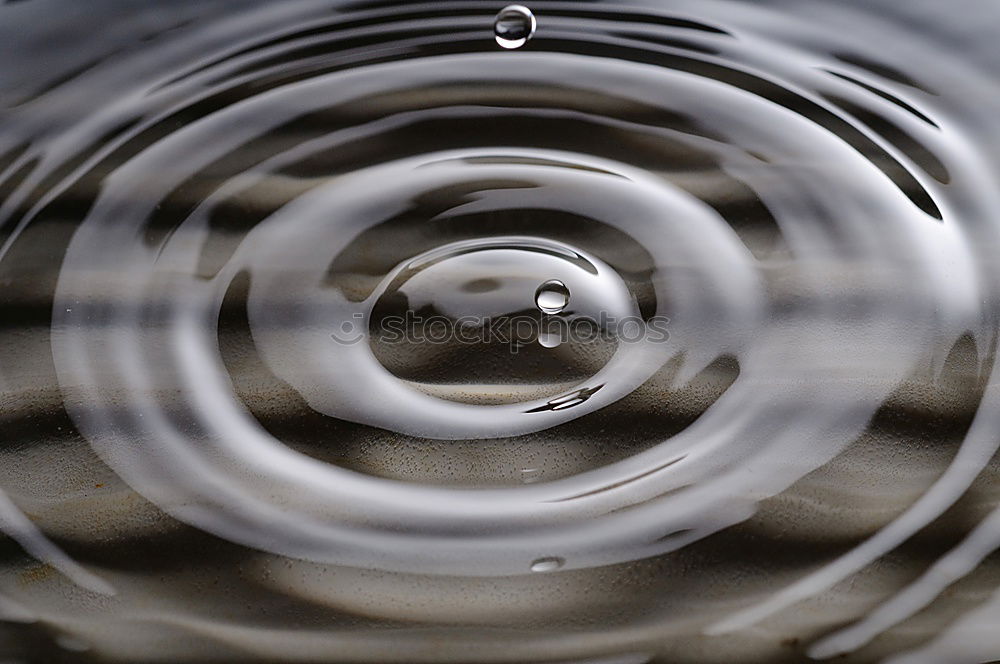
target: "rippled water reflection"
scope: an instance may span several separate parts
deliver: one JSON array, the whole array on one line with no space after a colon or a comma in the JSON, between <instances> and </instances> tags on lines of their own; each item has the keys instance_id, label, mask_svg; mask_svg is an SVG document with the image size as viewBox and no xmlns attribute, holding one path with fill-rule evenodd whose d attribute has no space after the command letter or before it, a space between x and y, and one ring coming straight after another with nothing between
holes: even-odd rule
<instances>
[{"instance_id":1,"label":"rippled water reflection","mask_svg":"<svg viewBox=\"0 0 1000 664\"><path fill-rule=\"evenodd\" d=\"M1000 5L991 2L816 1L533 2L529 9L482 2L23 1L0 4L0 389L4 463L0 465L0 657L19 662L793 662L842 656L846 662L983 662L1000 658L999 518L995 455L1000 444L1000 384L997 380L1000 127Z\"/></svg>"}]
</instances>

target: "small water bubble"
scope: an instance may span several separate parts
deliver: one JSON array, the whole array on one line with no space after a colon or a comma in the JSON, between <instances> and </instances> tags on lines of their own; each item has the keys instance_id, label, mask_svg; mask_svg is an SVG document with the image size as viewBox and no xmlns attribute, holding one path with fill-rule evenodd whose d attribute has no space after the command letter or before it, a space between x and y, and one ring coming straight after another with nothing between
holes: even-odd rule
<instances>
[{"instance_id":1,"label":"small water bubble","mask_svg":"<svg viewBox=\"0 0 1000 664\"><path fill-rule=\"evenodd\" d=\"M547 314L557 314L564 310L568 304L570 299L570 292L564 283L558 280L549 280L540 285L536 291L535 296L535 302L538 309Z\"/></svg>"},{"instance_id":2,"label":"small water bubble","mask_svg":"<svg viewBox=\"0 0 1000 664\"><path fill-rule=\"evenodd\" d=\"M542 573L554 571L559 569L565 564L565 560L560 557L551 556L537 559L532 563L530 568L532 572Z\"/></svg>"},{"instance_id":3,"label":"small water bubble","mask_svg":"<svg viewBox=\"0 0 1000 664\"><path fill-rule=\"evenodd\" d=\"M523 46L534 34L536 27L536 20L532 12L526 7L519 5L510 5L501 10L496 16L494 24L494 31L497 44L506 49L514 49Z\"/></svg>"},{"instance_id":4,"label":"small water bubble","mask_svg":"<svg viewBox=\"0 0 1000 664\"><path fill-rule=\"evenodd\" d=\"M553 332L541 331L538 336L538 342L542 347L550 349L557 347L561 344L562 341L561 334L557 332Z\"/></svg>"}]
</instances>

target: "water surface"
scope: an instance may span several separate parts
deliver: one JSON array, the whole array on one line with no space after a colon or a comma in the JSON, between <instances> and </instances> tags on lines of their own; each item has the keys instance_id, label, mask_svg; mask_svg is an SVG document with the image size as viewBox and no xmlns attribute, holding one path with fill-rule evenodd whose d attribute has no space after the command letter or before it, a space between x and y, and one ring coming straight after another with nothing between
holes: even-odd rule
<instances>
[{"instance_id":1,"label":"water surface","mask_svg":"<svg viewBox=\"0 0 1000 664\"><path fill-rule=\"evenodd\" d=\"M476 1L413 2L24 0L0 5L0 524L0 658L18 662L605 662L912 662L975 663L1000 659L999 492L1000 384L994 374L1000 306L1000 53L995 38L1000 6L990 0L951 3L832 0L539 1L521 8Z\"/></svg>"}]
</instances>

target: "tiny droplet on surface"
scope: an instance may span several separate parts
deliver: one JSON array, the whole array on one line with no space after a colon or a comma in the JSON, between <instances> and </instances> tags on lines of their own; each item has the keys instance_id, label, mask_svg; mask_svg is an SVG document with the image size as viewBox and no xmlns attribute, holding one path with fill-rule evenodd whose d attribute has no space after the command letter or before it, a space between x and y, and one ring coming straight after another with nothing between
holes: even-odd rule
<instances>
[{"instance_id":1,"label":"tiny droplet on surface","mask_svg":"<svg viewBox=\"0 0 1000 664\"><path fill-rule=\"evenodd\" d=\"M564 283L558 280L549 280L540 285L536 291L535 296L535 302L538 309L547 314L557 314L564 310L568 304L570 299L570 292Z\"/></svg>"},{"instance_id":2,"label":"tiny droplet on surface","mask_svg":"<svg viewBox=\"0 0 1000 664\"><path fill-rule=\"evenodd\" d=\"M537 559L532 563L530 568L532 572L541 573L554 571L560 569L565 563L564 558L554 557L546 557Z\"/></svg>"},{"instance_id":3,"label":"tiny droplet on surface","mask_svg":"<svg viewBox=\"0 0 1000 664\"><path fill-rule=\"evenodd\" d=\"M551 332L541 331L537 338L539 344L545 348L550 349L558 347L562 341L561 334L558 332Z\"/></svg>"},{"instance_id":4,"label":"tiny droplet on surface","mask_svg":"<svg viewBox=\"0 0 1000 664\"><path fill-rule=\"evenodd\" d=\"M497 15L494 22L494 32L497 43L505 49L515 49L524 45L534 34L536 27L536 20L530 9L521 5L510 5L501 10Z\"/></svg>"}]
</instances>

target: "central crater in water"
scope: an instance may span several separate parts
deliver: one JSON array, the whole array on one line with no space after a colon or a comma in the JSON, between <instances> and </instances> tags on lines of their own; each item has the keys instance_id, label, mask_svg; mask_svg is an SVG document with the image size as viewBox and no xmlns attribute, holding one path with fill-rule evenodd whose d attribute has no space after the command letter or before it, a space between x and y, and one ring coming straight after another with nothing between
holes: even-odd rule
<instances>
[{"instance_id":1,"label":"central crater in water","mask_svg":"<svg viewBox=\"0 0 1000 664\"><path fill-rule=\"evenodd\" d=\"M427 252L398 266L377 289L368 321L369 343L376 358L390 373L422 392L453 401L481 404L512 403L554 397L595 375L609 361L618 344L607 312L624 308L631 295L611 268L567 245L523 236L460 242ZM567 284L573 284L572 302Z\"/></svg>"}]
</instances>

